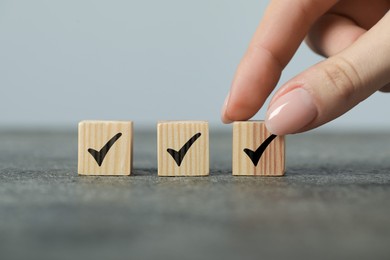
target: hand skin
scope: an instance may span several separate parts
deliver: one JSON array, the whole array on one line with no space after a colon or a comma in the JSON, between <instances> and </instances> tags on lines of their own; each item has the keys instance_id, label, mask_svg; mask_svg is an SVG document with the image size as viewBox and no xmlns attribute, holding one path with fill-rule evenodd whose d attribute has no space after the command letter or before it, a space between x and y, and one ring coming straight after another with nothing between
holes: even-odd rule
<instances>
[{"instance_id":1,"label":"hand skin","mask_svg":"<svg viewBox=\"0 0 390 260\"><path fill-rule=\"evenodd\" d=\"M386 0L272 0L269 5L251 41L247 50L238 67L229 93L222 110L222 122L227 123L239 120L247 120L256 114L277 84L282 71L291 59L302 41L306 38L306 42L313 51L328 58L309 68L284 84L273 97L268 108L265 121L267 129L274 134L283 135L304 132L324 124L345 113L378 90L390 92L390 11L390 1Z\"/></svg>"}]
</instances>

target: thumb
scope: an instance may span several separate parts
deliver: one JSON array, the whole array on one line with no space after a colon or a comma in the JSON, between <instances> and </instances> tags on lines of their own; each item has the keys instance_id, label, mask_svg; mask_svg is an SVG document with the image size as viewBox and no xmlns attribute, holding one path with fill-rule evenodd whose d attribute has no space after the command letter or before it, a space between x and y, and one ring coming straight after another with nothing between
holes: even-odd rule
<instances>
[{"instance_id":1,"label":"thumb","mask_svg":"<svg viewBox=\"0 0 390 260\"><path fill-rule=\"evenodd\" d=\"M338 54L322 62L315 65L297 76L285 84L274 96L268 109L265 122L269 131L275 134L282 135L303 132L315 128L332 120L343 114L384 86L390 83L390 34L388 28L390 28L390 12L388 12L379 22L350 46Z\"/></svg>"}]
</instances>

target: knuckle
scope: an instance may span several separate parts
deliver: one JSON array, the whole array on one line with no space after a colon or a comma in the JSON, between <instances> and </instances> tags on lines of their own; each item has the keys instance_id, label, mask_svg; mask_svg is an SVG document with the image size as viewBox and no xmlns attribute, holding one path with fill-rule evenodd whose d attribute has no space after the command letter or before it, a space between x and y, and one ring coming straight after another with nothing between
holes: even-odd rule
<instances>
[{"instance_id":1,"label":"knuckle","mask_svg":"<svg viewBox=\"0 0 390 260\"><path fill-rule=\"evenodd\" d=\"M343 100L348 101L352 99L360 88L361 84L361 80L359 74L352 63L346 59L341 57L329 59L329 63L322 69L325 75L325 79L332 91Z\"/></svg>"},{"instance_id":2,"label":"knuckle","mask_svg":"<svg viewBox=\"0 0 390 260\"><path fill-rule=\"evenodd\" d=\"M278 55L274 52L272 51L268 48L264 46L260 43L255 42L250 46L250 50L256 52L262 53L264 56L268 58L268 59L271 63L274 66L278 69L282 71L285 66L286 61L283 61L283 58Z\"/></svg>"}]
</instances>

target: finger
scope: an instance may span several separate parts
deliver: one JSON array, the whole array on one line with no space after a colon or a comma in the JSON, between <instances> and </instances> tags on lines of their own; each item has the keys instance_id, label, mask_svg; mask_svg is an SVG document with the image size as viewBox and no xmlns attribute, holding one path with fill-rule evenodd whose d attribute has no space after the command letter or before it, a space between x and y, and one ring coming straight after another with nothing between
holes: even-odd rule
<instances>
[{"instance_id":1,"label":"finger","mask_svg":"<svg viewBox=\"0 0 390 260\"><path fill-rule=\"evenodd\" d=\"M387 84L379 90L382 92L390 92L390 83Z\"/></svg>"},{"instance_id":2,"label":"finger","mask_svg":"<svg viewBox=\"0 0 390 260\"><path fill-rule=\"evenodd\" d=\"M342 16L347 17L354 21L357 25L367 30L374 26L382 17L386 14L390 7L390 0L373 0L369 1L365 0L342 0L332 7L329 12L334 14L338 14Z\"/></svg>"},{"instance_id":3,"label":"finger","mask_svg":"<svg viewBox=\"0 0 390 260\"><path fill-rule=\"evenodd\" d=\"M311 28L306 39L307 44L316 52L321 55L328 57L338 53L350 45L364 33L378 22L386 13L390 6L390 2L386 0L377 0L373 1L359 0L343 0L345 1L340 1L335 5L324 15L317 20Z\"/></svg>"},{"instance_id":4,"label":"finger","mask_svg":"<svg viewBox=\"0 0 390 260\"><path fill-rule=\"evenodd\" d=\"M321 17L313 26L310 30L306 39L306 42L311 49L317 53L323 56L327 57L335 55L351 45L353 43L362 35L367 31L359 26L352 20L346 17L339 15L329 13Z\"/></svg>"},{"instance_id":5,"label":"finger","mask_svg":"<svg viewBox=\"0 0 390 260\"><path fill-rule=\"evenodd\" d=\"M236 120L246 120L253 116L261 107L279 80L282 70L287 64L303 40L309 29L316 19L327 11L337 0L324 1L304 0L294 1L294 5L288 0L274 0L270 4L251 42L247 51L238 67L231 89L222 112L222 121L229 122Z\"/></svg>"},{"instance_id":6,"label":"finger","mask_svg":"<svg viewBox=\"0 0 390 260\"><path fill-rule=\"evenodd\" d=\"M390 82L390 37L388 30L390 23L390 12L373 27L348 48L336 55L310 68L293 79L280 89L277 97L272 103L267 112L266 125L272 133L281 135L306 131L312 129L332 120L346 112L379 89Z\"/></svg>"}]
</instances>

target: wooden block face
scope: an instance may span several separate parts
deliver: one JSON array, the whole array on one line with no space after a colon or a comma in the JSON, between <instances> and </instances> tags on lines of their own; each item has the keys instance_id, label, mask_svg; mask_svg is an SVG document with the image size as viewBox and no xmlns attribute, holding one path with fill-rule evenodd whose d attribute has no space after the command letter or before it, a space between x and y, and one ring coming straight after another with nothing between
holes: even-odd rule
<instances>
[{"instance_id":1,"label":"wooden block face","mask_svg":"<svg viewBox=\"0 0 390 260\"><path fill-rule=\"evenodd\" d=\"M209 175L209 138L208 123L204 121L164 121L158 123L157 128L158 150L158 176L205 176Z\"/></svg>"},{"instance_id":2,"label":"wooden block face","mask_svg":"<svg viewBox=\"0 0 390 260\"><path fill-rule=\"evenodd\" d=\"M243 122L234 122L233 125L233 167L233 175L249 175L272 176L280 176L284 175L285 169L285 141L284 136L277 136L273 135L267 130L263 121L247 121Z\"/></svg>"},{"instance_id":3,"label":"wooden block face","mask_svg":"<svg viewBox=\"0 0 390 260\"><path fill-rule=\"evenodd\" d=\"M130 121L83 121L79 123L78 136L78 174L83 175L130 175L132 170L133 138L133 123Z\"/></svg>"}]
</instances>

